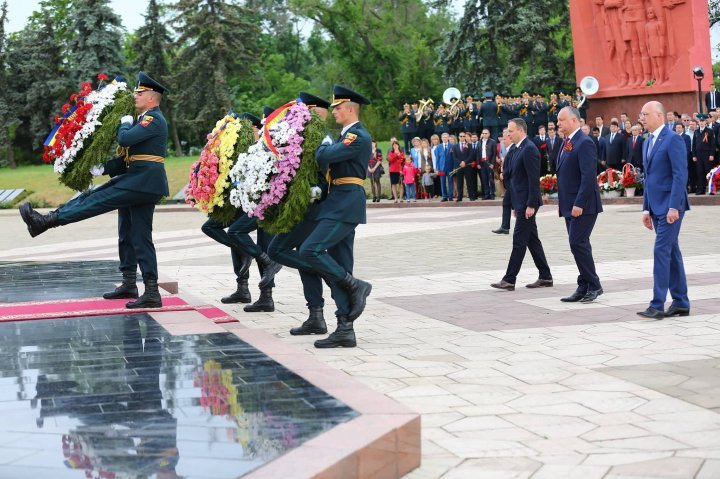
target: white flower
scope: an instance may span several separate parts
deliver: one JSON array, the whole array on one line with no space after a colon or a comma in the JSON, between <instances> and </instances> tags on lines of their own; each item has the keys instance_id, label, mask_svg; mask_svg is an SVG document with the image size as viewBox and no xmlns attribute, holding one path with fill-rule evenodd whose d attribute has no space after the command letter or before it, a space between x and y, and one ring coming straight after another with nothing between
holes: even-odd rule
<instances>
[{"instance_id":1,"label":"white flower","mask_svg":"<svg viewBox=\"0 0 720 479\"><path fill-rule=\"evenodd\" d=\"M278 173L275 165L276 159L274 155L266 149L262 142L258 142L250 147L247 153L241 153L231 171L230 176L235 186L230 195L230 200L233 206L240 208L247 213L252 212L257 206L263 192L269 189L271 175Z\"/></svg>"},{"instance_id":2,"label":"white flower","mask_svg":"<svg viewBox=\"0 0 720 479\"><path fill-rule=\"evenodd\" d=\"M64 151L62 156L56 159L54 163L54 171L60 174L64 172L68 165L72 163L76 158L79 152L83 149L84 143L95 131L98 126L102 125L99 119L105 109L115 103L115 95L120 91L125 91L128 85L124 82L114 82L107 85L102 90L94 90L85 97L85 102L92 105L86 116L86 122L79 131L77 131L69 147Z\"/></svg>"}]
</instances>

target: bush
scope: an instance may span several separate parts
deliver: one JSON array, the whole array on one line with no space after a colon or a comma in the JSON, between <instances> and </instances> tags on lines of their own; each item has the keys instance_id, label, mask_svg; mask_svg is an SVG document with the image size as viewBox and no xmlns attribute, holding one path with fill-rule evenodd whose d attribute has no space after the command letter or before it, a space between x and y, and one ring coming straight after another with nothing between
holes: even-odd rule
<instances>
[{"instance_id":1,"label":"bush","mask_svg":"<svg viewBox=\"0 0 720 479\"><path fill-rule=\"evenodd\" d=\"M0 210L3 209L10 209L13 207L13 203L12 202L4 201L2 202L0 202Z\"/></svg>"},{"instance_id":2,"label":"bush","mask_svg":"<svg viewBox=\"0 0 720 479\"><path fill-rule=\"evenodd\" d=\"M51 208L53 205L44 198L33 198L28 200L33 209L44 208Z\"/></svg>"}]
</instances>

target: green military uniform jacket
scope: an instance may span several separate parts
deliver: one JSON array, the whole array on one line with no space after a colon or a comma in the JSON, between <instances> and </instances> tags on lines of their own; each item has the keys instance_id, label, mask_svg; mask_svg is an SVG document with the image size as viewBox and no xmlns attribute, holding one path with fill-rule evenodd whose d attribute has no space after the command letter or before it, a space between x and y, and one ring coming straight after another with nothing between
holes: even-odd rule
<instances>
[{"instance_id":1,"label":"green military uniform jacket","mask_svg":"<svg viewBox=\"0 0 720 479\"><path fill-rule=\"evenodd\" d=\"M135 155L148 155L165 157L167 144L168 130L167 123L159 107L155 107L140 115L138 121L132 125L128 124L121 124L118 130L118 144L122 147L129 147L129 157ZM128 167L123 157L117 157L105 163L105 173L111 176L110 182L117 188L133 191L168 196L169 190L164 163L149 161L131 161Z\"/></svg>"},{"instance_id":2,"label":"green military uniform jacket","mask_svg":"<svg viewBox=\"0 0 720 479\"><path fill-rule=\"evenodd\" d=\"M361 123L357 122L349 128L337 143L320 145L316 151L316 159L321 169L329 168L331 179L350 177L365 179L369 160L372 154L372 144L371 136ZM363 186L353 184L335 185L331 184L328 196L319 206L317 214L317 220L328 219L349 223L366 224L366 194Z\"/></svg>"}]
</instances>

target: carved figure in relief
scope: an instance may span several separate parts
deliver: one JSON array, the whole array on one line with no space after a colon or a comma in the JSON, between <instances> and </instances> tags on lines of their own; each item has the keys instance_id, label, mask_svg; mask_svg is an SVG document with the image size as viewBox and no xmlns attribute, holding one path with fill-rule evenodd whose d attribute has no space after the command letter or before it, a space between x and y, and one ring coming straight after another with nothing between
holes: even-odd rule
<instances>
[{"instance_id":1,"label":"carved figure in relief","mask_svg":"<svg viewBox=\"0 0 720 479\"><path fill-rule=\"evenodd\" d=\"M637 87L643 86L647 80L651 79L651 64L650 55L646 43L646 32L645 28L646 14L644 0L626 0L624 7L622 8L623 28L622 32L625 41L629 43L630 49L630 62L633 68L631 83Z\"/></svg>"},{"instance_id":2,"label":"carved figure in relief","mask_svg":"<svg viewBox=\"0 0 720 479\"><path fill-rule=\"evenodd\" d=\"M666 61L666 50L664 30L664 25L656 18L653 6L648 6L646 10L647 20L645 27L650 54L652 61L652 77L656 80L655 84L660 85L666 80L665 59Z\"/></svg>"}]
</instances>

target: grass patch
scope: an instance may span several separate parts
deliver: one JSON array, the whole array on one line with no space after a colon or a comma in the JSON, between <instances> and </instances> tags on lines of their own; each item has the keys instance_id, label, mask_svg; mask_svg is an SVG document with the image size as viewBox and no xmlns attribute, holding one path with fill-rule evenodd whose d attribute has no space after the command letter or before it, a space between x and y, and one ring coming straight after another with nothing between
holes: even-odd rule
<instances>
[{"instance_id":1,"label":"grass patch","mask_svg":"<svg viewBox=\"0 0 720 479\"><path fill-rule=\"evenodd\" d=\"M45 204L49 207L54 207L66 202L74 195L75 191L59 183L59 177L54 171L52 165L27 165L12 169L6 167L0 168L0 189L12 189L23 188L33 193L24 198L31 203L35 202ZM175 195L188 181L190 165L198 158L192 157L171 157L166 159L165 164L169 186L170 196ZM101 176L95 179L96 183L101 184L108 180L108 176Z\"/></svg>"}]
</instances>

